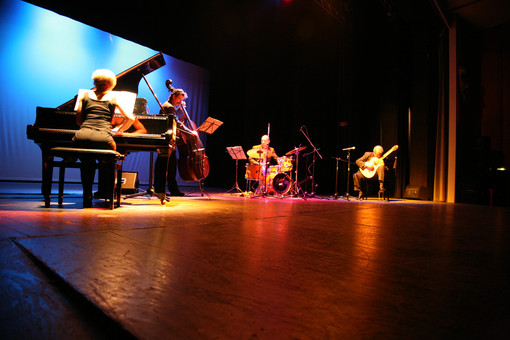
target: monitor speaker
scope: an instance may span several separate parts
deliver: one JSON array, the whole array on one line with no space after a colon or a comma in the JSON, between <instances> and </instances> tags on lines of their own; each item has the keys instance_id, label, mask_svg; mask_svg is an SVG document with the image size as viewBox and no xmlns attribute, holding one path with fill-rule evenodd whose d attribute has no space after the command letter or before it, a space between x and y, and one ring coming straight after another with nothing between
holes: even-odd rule
<instances>
[{"instance_id":1,"label":"monitor speaker","mask_svg":"<svg viewBox=\"0 0 510 340\"><path fill-rule=\"evenodd\" d=\"M136 172L129 172L123 171L122 174L121 193L126 194L135 193L137 190L139 186L138 177L138 173Z\"/></svg>"}]
</instances>

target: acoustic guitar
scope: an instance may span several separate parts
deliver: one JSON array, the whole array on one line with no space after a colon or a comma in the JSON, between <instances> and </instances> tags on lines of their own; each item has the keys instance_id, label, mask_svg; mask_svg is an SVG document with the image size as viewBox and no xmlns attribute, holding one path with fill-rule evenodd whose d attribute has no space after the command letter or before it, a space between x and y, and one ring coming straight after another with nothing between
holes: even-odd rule
<instances>
[{"instance_id":1,"label":"acoustic guitar","mask_svg":"<svg viewBox=\"0 0 510 340\"><path fill-rule=\"evenodd\" d=\"M381 157L380 158L376 157L372 157L369 161L365 163L364 167L360 169L360 172L367 178L371 178L376 174L377 170L379 167L384 165L383 159L393 152L398 149L398 145L395 145Z\"/></svg>"}]
</instances>

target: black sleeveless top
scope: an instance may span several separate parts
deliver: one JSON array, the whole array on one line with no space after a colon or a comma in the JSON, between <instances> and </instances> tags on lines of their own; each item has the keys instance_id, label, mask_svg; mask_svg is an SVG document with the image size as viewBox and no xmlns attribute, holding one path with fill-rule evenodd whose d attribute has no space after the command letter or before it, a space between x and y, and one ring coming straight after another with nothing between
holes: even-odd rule
<instances>
[{"instance_id":1,"label":"black sleeveless top","mask_svg":"<svg viewBox=\"0 0 510 340\"><path fill-rule=\"evenodd\" d=\"M111 133L111 123L114 113L115 109L115 105L110 102L112 101L103 101L91 99L88 92L84 96L82 102L82 115L83 123L81 128L89 128L98 130L102 130Z\"/></svg>"}]
</instances>

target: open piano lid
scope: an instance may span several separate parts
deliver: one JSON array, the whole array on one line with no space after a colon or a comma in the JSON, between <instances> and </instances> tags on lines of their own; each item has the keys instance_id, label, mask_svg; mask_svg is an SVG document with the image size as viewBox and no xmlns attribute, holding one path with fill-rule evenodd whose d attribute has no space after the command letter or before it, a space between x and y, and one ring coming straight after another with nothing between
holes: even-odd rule
<instances>
[{"instance_id":1,"label":"open piano lid","mask_svg":"<svg viewBox=\"0 0 510 340\"><path fill-rule=\"evenodd\" d=\"M163 54L161 52L116 75L117 79L117 84L113 90L118 91L129 91L134 93L138 93L138 86L142 77L158 69L166 64ZM74 98L56 108L57 110L72 111L73 112L77 96L74 97Z\"/></svg>"}]
</instances>

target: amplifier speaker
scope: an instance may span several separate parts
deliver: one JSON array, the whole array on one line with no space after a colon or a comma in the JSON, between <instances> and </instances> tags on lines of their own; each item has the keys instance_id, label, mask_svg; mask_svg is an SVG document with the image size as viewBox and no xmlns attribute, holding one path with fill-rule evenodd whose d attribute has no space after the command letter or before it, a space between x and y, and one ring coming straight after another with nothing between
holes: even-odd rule
<instances>
[{"instance_id":1,"label":"amplifier speaker","mask_svg":"<svg viewBox=\"0 0 510 340\"><path fill-rule=\"evenodd\" d=\"M136 172L129 172L123 171L122 174L121 192L125 194L135 193L137 190L139 186L138 177L138 173Z\"/></svg>"},{"instance_id":2,"label":"amplifier speaker","mask_svg":"<svg viewBox=\"0 0 510 340\"><path fill-rule=\"evenodd\" d=\"M408 185L406 188L404 195L404 198L412 199L427 200L428 200L428 193L427 188L422 186L416 185Z\"/></svg>"}]
</instances>

